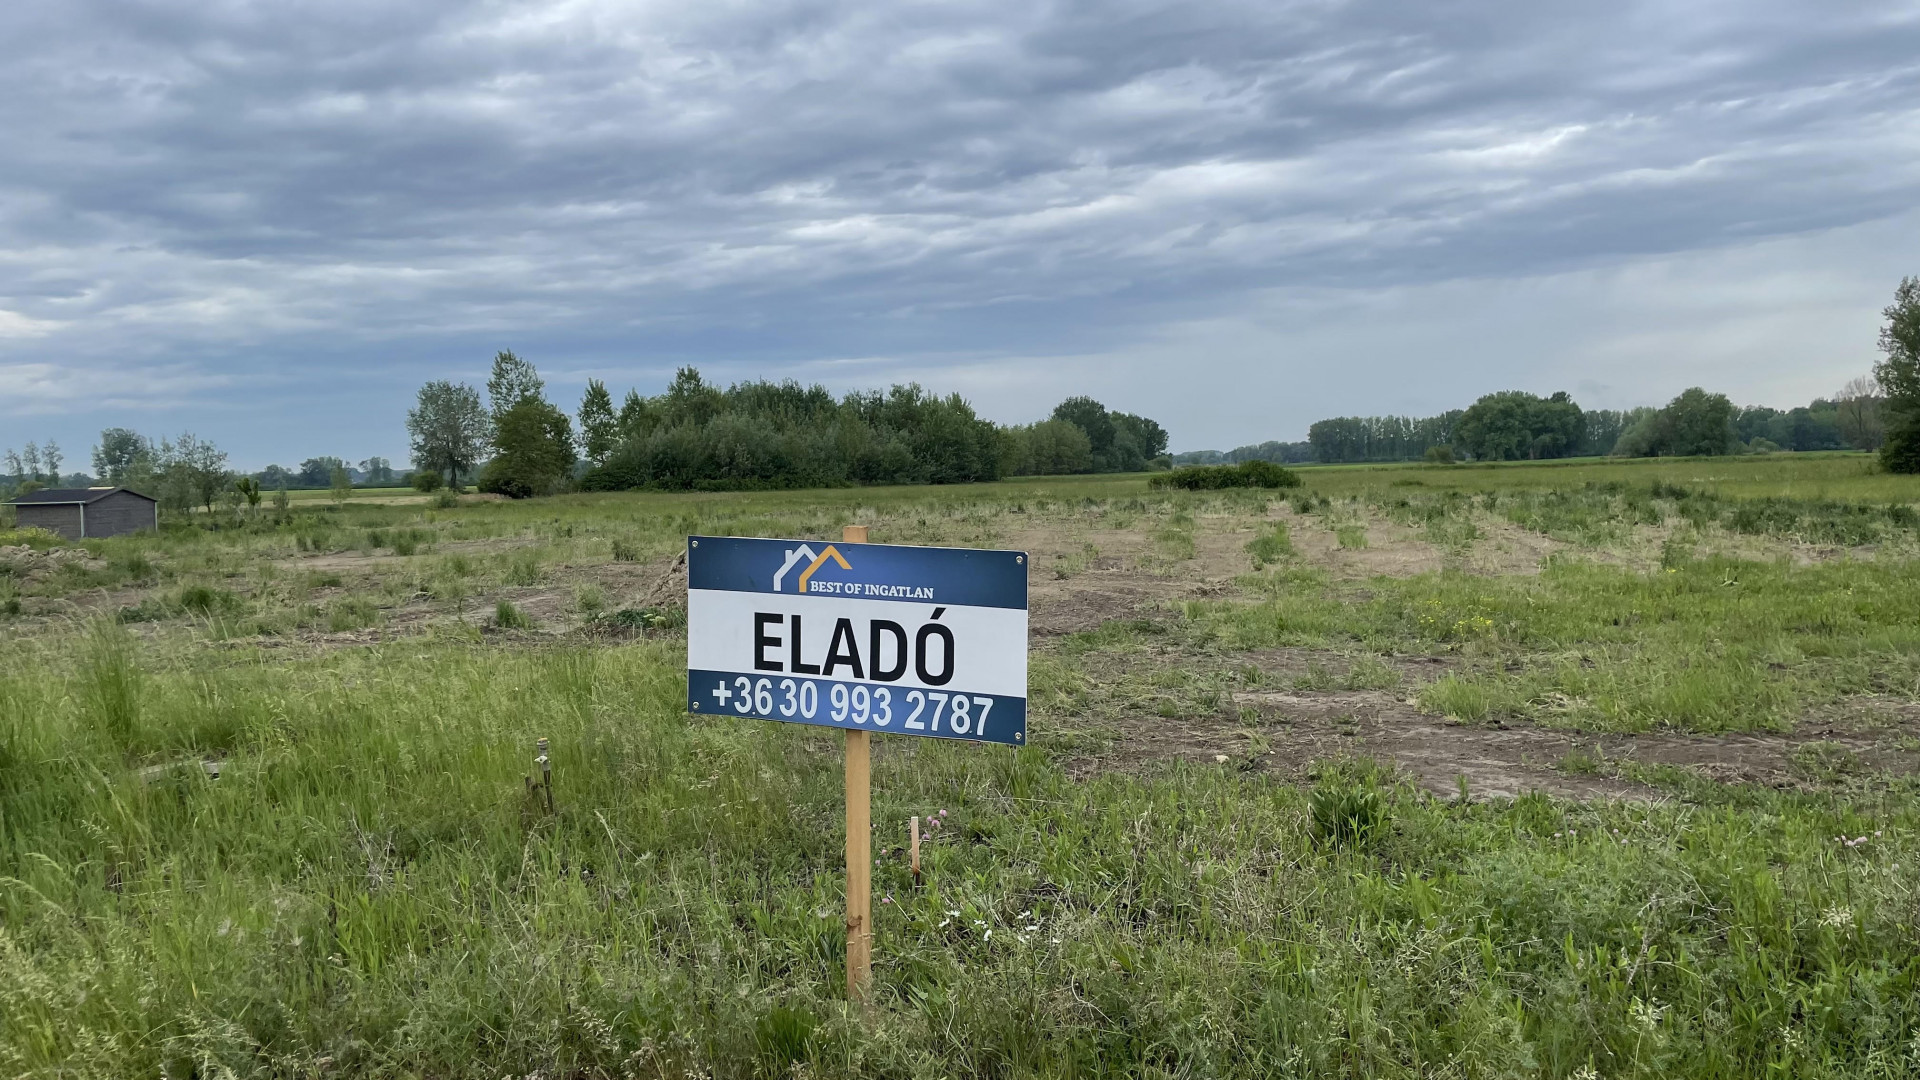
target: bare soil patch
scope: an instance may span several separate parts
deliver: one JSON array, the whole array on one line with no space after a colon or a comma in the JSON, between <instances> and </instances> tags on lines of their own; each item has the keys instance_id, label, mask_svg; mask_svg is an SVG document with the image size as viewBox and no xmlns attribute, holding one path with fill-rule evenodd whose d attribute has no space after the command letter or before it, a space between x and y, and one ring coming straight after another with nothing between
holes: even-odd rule
<instances>
[{"instance_id":1,"label":"bare soil patch","mask_svg":"<svg viewBox=\"0 0 1920 1080\"><path fill-rule=\"evenodd\" d=\"M1920 705L1877 699L1836 708L1825 717L1810 717L1797 733L1680 734L1590 734L1516 724L1464 725L1422 712L1404 690L1310 690L1264 687L1223 693L1219 709L1189 715L1161 716L1134 703L1105 702L1099 720L1108 744L1068 761L1069 770L1080 775L1156 767L1171 761L1188 761L1300 780L1315 762L1367 756L1391 765L1420 787L1437 795L1456 796L1463 778L1471 798L1509 798L1536 791L1560 797L1647 800L1663 797L1660 789L1629 778L1641 767L1673 766L1720 783L1814 790L1878 775L1920 775ZM1312 670L1342 672L1349 658L1310 650L1283 650L1235 657L1235 663L1258 665L1272 683L1284 683ZM1386 660L1410 682L1426 682L1450 666L1443 658L1403 657ZM1150 660L1155 667L1183 664L1172 649ZM1188 657L1189 669L1204 662Z\"/></svg>"}]
</instances>

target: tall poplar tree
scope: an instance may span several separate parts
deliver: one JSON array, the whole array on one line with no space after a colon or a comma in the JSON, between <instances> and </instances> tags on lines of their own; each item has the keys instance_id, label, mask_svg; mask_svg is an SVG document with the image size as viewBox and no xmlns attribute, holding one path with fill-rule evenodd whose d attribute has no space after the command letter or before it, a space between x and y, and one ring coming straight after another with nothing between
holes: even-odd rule
<instances>
[{"instance_id":1,"label":"tall poplar tree","mask_svg":"<svg viewBox=\"0 0 1920 1080\"><path fill-rule=\"evenodd\" d=\"M1894 303L1883 311L1886 321L1878 341L1885 358L1875 367L1875 376L1884 395L1885 439L1881 449L1882 460L1890 472L1920 473L1920 278L1908 277L1902 280L1896 291Z\"/></svg>"}]
</instances>

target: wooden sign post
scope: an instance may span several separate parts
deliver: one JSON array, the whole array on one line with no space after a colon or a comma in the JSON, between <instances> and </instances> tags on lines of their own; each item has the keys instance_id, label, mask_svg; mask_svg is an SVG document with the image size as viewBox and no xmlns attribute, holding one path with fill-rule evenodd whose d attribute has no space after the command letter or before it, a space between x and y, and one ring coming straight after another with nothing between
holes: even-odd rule
<instances>
[{"instance_id":1,"label":"wooden sign post","mask_svg":"<svg viewBox=\"0 0 1920 1080\"><path fill-rule=\"evenodd\" d=\"M871 971L872 937L871 914L870 731L850 728L845 732L846 838L847 871L846 886L847 976L848 1000L865 1006ZM868 543L869 526L848 524L843 531L843 543Z\"/></svg>"},{"instance_id":2,"label":"wooden sign post","mask_svg":"<svg viewBox=\"0 0 1920 1080\"><path fill-rule=\"evenodd\" d=\"M855 524L836 542L735 537L688 536L688 712L698 715L747 717L845 730L847 992L850 1001L865 1006L871 997L873 855L870 798L871 739L874 732L1016 746L1025 744L1028 606L1025 552L869 544L869 527Z\"/></svg>"}]
</instances>

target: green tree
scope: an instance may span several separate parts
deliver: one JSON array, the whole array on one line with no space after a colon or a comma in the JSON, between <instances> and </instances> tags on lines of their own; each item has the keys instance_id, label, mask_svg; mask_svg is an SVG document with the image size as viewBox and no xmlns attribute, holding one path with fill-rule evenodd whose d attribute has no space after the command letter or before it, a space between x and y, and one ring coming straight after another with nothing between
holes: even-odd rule
<instances>
[{"instance_id":1,"label":"green tree","mask_svg":"<svg viewBox=\"0 0 1920 1080\"><path fill-rule=\"evenodd\" d=\"M1477 460L1490 461L1514 460L1527 457L1532 438L1528 425L1528 410L1535 397L1522 391L1503 391L1482 396L1464 412L1459 425L1458 444Z\"/></svg>"},{"instance_id":2,"label":"green tree","mask_svg":"<svg viewBox=\"0 0 1920 1080\"><path fill-rule=\"evenodd\" d=\"M257 509L261 499L262 489L259 481L252 476L243 476L234 481L234 488L250 509Z\"/></svg>"},{"instance_id":3,"label":"green tree","mask_svg":"<svg viewBox=\"0 0 1920 1080\"><path fill-rule=\"evenodd\" d=\"M587 460L596 466L604 463L608 456L618 444L621 426L613 411L611 396L602 381L590 378L578 412L581 439Z\"/></svg>"},{"instance_id":4,"label":"green tree","mask_svg":"<svg viewBox=\"0 0 1920 1080\"><path fill-rule=\"evenodd\" d=\"M344 466L343 459L332 456L318 456L304 460L300 465L297 480L302 486L310 488L320 488L330 486L333 473Z\"/></svg>"},{"instance_id":5,"label":"green tree","mask_svg":"<svg viewBox=\"0 0 1920 1080\"><path fill-rule=\"evenodd\" d=\"M1708 456L1729 454L1737 441L1733 426L1736 410L1726 395L1709 393L1696 387L1685 390L1663 409L1665 453L1676 456Z\"/></svg>"},{"instance_id":6,"label":"green tree","mask_svg":"<svg viewBox=\"0 0 1920 1080\"><path fill-rule=\"evenodd\" d=\"M718 416L725 406L723 395L718 388L705 384L699 371L691 366L678 369L661 402L662 425L686 423L703 426Z\"/></svg>"},{"instance_id":7,"label":"green tree","mask_svg":"<svg viewBox=\"0 0 1920 1080\"><path fill-rule=\"evenodd\" d=\"M92 462L95 473L103 483L133 487L142 482L151 482L153 448L147 439L131 429L113 427L102 430L99 443L92 450Z\"/></svg>"},{"instance_id":8,"label":"green tree","mask_svg":"<svg viewBox=\"0 0 1920 1080\"><path fill-rule=\"evenodd\" d=\"M1920 277L1906 277L1897 286L1894 303L1885 309L1879 344L1884 356L1873 371L1883 393L1884 441L1880 450L1885 467L1897 473L1920 473Z\"/></svg>"},{"instance_id":9,"label":"green tree","mask_svg":"<svg viewBox=\"0 0 1920 1080\"><path fill-rule=\"evenodd\" d=\"M487 387L492 420L497 425L508 410L526 399L544 399L544 384L533 365L508 350L496 353Z\"/></svg>"},{"instance_id":10,"label":"green tree","mask_svg":"<svg viewBox=\"0 0 1920 1080\"><path fill-rule=\"evenodd\" d=\"M1855 450L1877 450L1884 440L1884 425L1881 409L1881 392L1877 379L1869 373L1849 381L1836 396L1835 422L1841 436Z\"/></svg>"},{"instance_id":11,"label":"green tree","mask_svg":"<svg viewBox=\"0 0 1920 1080\"><path fill-rule=\"evenodd\" d=\"M370 487L389 486L395 482L395 474L389 460L382 457L375 456L362 461L359 467L365 478L364 483Z\"/></svg>"},{"instance_id":12,"label":"green tree","mask_svg":"<svg viewBox=\"0 0 1920 1080\"><path fill-rule=\"evenodd\" d=\"M1073 422L1061 419L1051 419L1029 427L1029 459L1025 470L1031 475L1061 475L1093 472L1095 466L1091 440L1083 428Z\"/></svg>"},{"instance_id":13,"label":"green tree","mask_svg":"<svg viewBox=\"0 0 1920 1080\"><path fill-rule=\"evenodd\" d=\"M1684 391L1660 410L1642 416L1621 435L1613 450L1615 456L1703 456L1724 455L1735 451L1742 444L1735 424L1739 412L1725 395L1709 393L1696 386Z\"/></svg>"},{"instance_id":14,"label":"green tree","mask_svg":"<svg viewBox=\"0 0 1920 1080\"><path fill-rule=\"evenodd\" d=\"M1565 392L1557 392L1546 399L1523 391L1506 391L1485 395L1465 411L1459 419L1456 444L1479 460L1512 460L1562 457L1575 452L1586 442L1586 425L1582 411Z\"/></svg>"},{"instance_id":15,"label":"green tree","mask_svg":"<svg viewBox=\"0 0 1920 1080\"><path fill-rule=\"evenodd\" d=\"M1088 437L1096 462L1111 451L1116 433L1112 416L1103 404L1088 396L1075 396L1062 401L1052 412L1051 419L1069 422L1080 428Z\"/></svg>"},{"instance_id":16,"label":"green tree","mask_svg":"<svg viewBox=\"0 0 1920 1080\"><path fill-rule=\"evenodd\" d=\"M352 481L348 471L343 464L336 464L329 472L328 478L331 498L337 504L343 503L352 494Z\"/></svg>"},{"instance_id":17,"label":"green tree","mask_svg":"<svg viewBox=\"0 0 1920 1080\"><path fill-rule=\"evenodd\" d=\"M54 440L49 439L41 450L42 463L47 475L47 480L50 485L57 486L60 482L61 477L60 468L63 459L61 449Z\"/></svg>"},{"instance_id":18,"label":"green tree","mask_svg":"<svg viewBox=\"0 0 1920 1080\"><path fill-rule=\"evenodd\" d=\"M210 441L200 439L189 431L170 441L163 438L154 453L155 482L160 503L169 509L186 510L193 506L201 506L211 511L215 502L230 486L232 474L227 467L227 454Z\"/></svg>"},{"instance_id":19,"label":"green tree","mask_svg":"<svg viewBox=\"0 0 1920 1080\"><path fill-rule=\"evenodd\" d=\"M565 413L539 397L525 397L507 410L499 419L495 437L498 452L481 473L481 489L515 498L552 494L563 489L569 481L576 460L571 422Z\"/></svg>"},{"instance_id":20,"label":"green tree","mask_svg":"<svg viewBox=\"0 0 1920 1080\"><path fill-rule=\"evenodd\" d=\"M416 468L435 470L447 476L451 484L458 488L461 473L470 471L485 452L493 437L493 429L477 392L470 386L439 380L425 384L418 393L416 408L409 411L407 422L413 463Z\"/></svg>"}]
</instances>

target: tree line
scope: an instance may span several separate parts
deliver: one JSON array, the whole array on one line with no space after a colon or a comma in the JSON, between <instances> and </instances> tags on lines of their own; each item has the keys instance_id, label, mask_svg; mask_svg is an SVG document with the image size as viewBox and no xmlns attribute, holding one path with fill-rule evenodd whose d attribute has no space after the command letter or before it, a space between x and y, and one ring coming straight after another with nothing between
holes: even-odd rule
<instances>
[{"instance_id":1,"label":"tree line","mask_svg":"<svg viewBox=\"0 0 1920 1080\"><path fill-rule=\"evenodd\" d=\"M7 472L0 474L0 499L52 487L83 488L99 485L125 487L154 497L165 509L182 510L198 507L210 510L223 503L258 505L261 493L313 487L348 492L355 486L387 486L404 479L384 457L371 457L354 466L337 457L325 456L307 459L296 470L274 465L250 474L229 469L229 456L211 441L188 432L155 440L123 426L104 429L91 454L92 471L61 472L65 457L55 441L0 451Z\"/></svg>"},{"instance_id":2,"label":"tree line","mask_svg":"<svg viewBox=\"0 0 1920 1080\"><path fill-rule=\"evenodd\" d=\"M936 395L913 383L836 397L822 386L762 380L721 387L707 382L696 368L681 368L662 393L648 397L630 389L618 407L603 381L591 379L573 417L549 401L536 367L508 350L496 354L483 403L478 388L439 380L422 387L407 422L414 464L457 485L470 478L483 490L521 498L567 490L742 490L875 484L972 482L1009 476L1134 471L1166 465L1167 432L1152 419L1111 410L1089 397L1068 398L1045 421L1004 427L980 417L959 394Z\"/></svg>"},{"instance_id":3,"label":"tree line","mask_svg":"<svg viewBox=\"0 0 1920 1080\"><path fill-rule=\"evenodd\" d=\"M1890 470L1920 473L1920 278L1905 278L1896 290L1895 302L1885 310L1879 345L1884 356L1871 373L1850 381L1837 394L1786 410L1763 406L1736 407L1727 396L1696 387L1683 392L1663 406L1620 410L1586 410L1563 391L1543 397L1522 391L1503 391L1484 395L1467 408L1428 417L1386 416L1337 417L1314 422L1304 443L1269 442L1228 451L1193 451L1173 457L1177 465L1229 464L1246 461L1349 463L1430 460L1500 461L1610 455L1626 457L1705 455L1849 449L1880 452Z\"/></svg>"}]
</instances>

